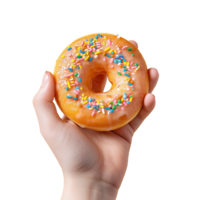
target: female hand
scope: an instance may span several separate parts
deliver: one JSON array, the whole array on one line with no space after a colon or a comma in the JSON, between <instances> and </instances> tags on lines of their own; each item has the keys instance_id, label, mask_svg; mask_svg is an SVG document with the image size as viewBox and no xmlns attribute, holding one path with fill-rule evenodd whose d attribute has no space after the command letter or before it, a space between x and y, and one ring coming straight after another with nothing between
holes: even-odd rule
<instances>
[{"instance_id":1,"label":"female hand","mask_svg":"<svg viewBox=\"0 0 200 200\"><path fill-rule=\"evenodd\" d=\"M132 137L134 133L144 120L151 112L155 106L155 97L151 93L156 85L159 76L157 70L152 68L153 69L148 69L149 79L149 93L145 96L142 108L136 117L128 124L114 131L102 132L81 128L70 120L65 115L62 120L58 115L53 101L55 93L55 85L53 76L50 72L46 72L43 78L42 85L33 100L33 102L38 119L41 133L56 157L62 169L64 177L64 188L62 198L63 199L77 200L82 199L82 200L115 199L119 188L123 179L127 166ZM93 85L98 90L103 91L106 81L105 77L100 76ZM131 41L135 45L137 46L137 42Z\"/></svg>"}]
</instances>

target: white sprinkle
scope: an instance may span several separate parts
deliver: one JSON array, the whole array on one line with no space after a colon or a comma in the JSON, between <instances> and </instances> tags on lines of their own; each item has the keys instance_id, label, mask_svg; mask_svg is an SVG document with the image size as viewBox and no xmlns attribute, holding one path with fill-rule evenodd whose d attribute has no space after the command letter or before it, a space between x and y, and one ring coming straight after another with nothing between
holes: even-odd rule
<instances>
[{"instance_id":1,"label":"white sprinkle","mask_svg":"<svg viewBox=\"0 0 200 200\"><path fill-rule=\"evenodd\" d=\"M97 58L98 56L99 55L95 55L94 58Z\"/></svg>"}]
</instances>

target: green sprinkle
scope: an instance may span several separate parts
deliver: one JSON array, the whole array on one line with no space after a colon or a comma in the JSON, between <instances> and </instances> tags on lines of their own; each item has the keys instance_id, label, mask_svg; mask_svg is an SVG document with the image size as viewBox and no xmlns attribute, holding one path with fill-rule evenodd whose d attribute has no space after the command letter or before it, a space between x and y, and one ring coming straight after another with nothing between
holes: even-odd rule
<instances>
[{"instance_id":1,"label":"green sprinkle","mask_svg":"<svg viewBox=\"0 0 200 200\"><path fill-rule=\"evenodd\" d=\"M113 104L113 102L110 102L110 104Z\"/></svg>"},{"instance_id":2,"label":"green sprinkle","mask_svg":"<svg viewBox=\"0 0 200 200\"><path fill-rule=\"evenodd\" d=\"M112 109L116 109L116 106L114 105L113 104Z\"/></svg>"},{"instance_id":3,"label":"green sprinkle","mask_svg":"<svg viewBox=\"0 0 200 200\"><path fill-rule=\"evenodd\" d=\"M112 55L114 52L111 52Z\"/></svg>"},{"instance_id":4,"label":"green sprinkle","mask_svg":"<svg viewBox=\"0 0 200 200\"><path fill-rule=\"evenodd\" d=\"M119 106L118 102L116 105Z\"/></svg>"},{"instance_id":5,"label":"green sprinkle","mask_svg":"<svg viewBox=\"0 0 200 200\"><path fill-rule=\"evenodd\" d=\"M94 54L94 52L91 53Z\"/></svg>"},{"instance_id":6,"label":"green sprinkle","mask_svg":"<svg viewBox=\"0 0 200 200\"><path fill-rule=\"evenodd\" d=\"M81 58L83 57L79 55L78 57L77 55L77 58Z\"/></svg>"},{"instance_id":7,"label":"green sprinkle","mask_svg":"<svg viewBox=\"0 0 200 200\"><path fill-rule=\"evenodd\" d=\"M138 63L135 63L135 66L139 66Z\"/></svg>"},{"instance_id":8,"label":"green sprinkle","mask_svg":"<svg viewBox=\"0 0 200 200\"><path fill-rule=\"evenodd\" d=\"M121 99L118 99L118 103L121 103Z\"/></svg>"},{"instance_id":9,"label":"green sprinkle","mask_svg":"<svg viewBox=\"0 0 200 200\"><path fill-rule=\"evenodd\" d=\"M129 97L132 97L134 95L129 95Z\"/></svg>"},{"instance_id":10,"label":"green sprinkle","mask_svg":"<svg viewBox=\"0 0 200 200\"><path fill-rule=\"evenodd\" d=\"M134 56L134 54L131 55Z\"/></svg>"},{"instance_id":11,"label":"green sprinkle","mask_svg":"<svg viewBox=\"0 0 200 200\"><path fill-rule=\"evenodd\" d=\"M132 48L129 48L126 50L131 51L132 51Z\"/></svg>"},{"instance_id":12,"label":"green sprinkle","mask_svg":"<svg viewBox=\"0 0 200 200\"><path fill-rule=\"evenodd\" d=\"M78 75L78 73L74 73L74 76L77 77Z\"/></svg>"},{"instance_id":13,"label":"green sprinkle","mask_svg":"<svg viewBox=\"0 0 200 200\"><path fill-rule=\"evenodd\" d=\"M118 75L122 75L120 74L122 73L118 72L117 71Z\"/></svg>"},{"instance_id":14,"label":"green sprinkle","mask_svg":"<svg viewBox=\"0 0 200 200\"><path fill-rule=\"evenodd\" d=\"M131 89L134 90L134 88Z\"/></svg>"}]
</instances>

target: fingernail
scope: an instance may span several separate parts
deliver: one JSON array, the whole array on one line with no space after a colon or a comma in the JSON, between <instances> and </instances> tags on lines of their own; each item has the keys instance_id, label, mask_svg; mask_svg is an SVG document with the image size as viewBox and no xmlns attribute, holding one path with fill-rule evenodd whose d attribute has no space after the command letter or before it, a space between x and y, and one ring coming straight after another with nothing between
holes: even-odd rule
<instances>
[{"instance_id":1,"label":"fingernail","mask_svg":"<svg viewBox=\"0 0 200 200\"><path fill-rule=\"evenodd\" d=\"M46 84L49 76L47 71L46 71L43 77L42 83L41 87L45 87Z\"/></svg>"}]
</instances>

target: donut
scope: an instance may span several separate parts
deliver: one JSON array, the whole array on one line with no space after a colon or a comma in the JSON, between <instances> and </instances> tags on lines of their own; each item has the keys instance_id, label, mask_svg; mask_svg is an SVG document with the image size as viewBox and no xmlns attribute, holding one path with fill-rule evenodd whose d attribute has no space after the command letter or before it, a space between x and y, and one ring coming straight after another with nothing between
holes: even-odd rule
<instances>
[{"instance_id":1,"label":"donut","mask_svg":"<svg viewBox=\"0 0 200 200\"><path fill-rule=\"evenodd\" d=\"M55 85L55 99L62 112L71 120L81 127L101 131L108 131L117 129L129 123L139 112L142 106L145 95L148 93L149 87L149 82L147 68L144 58L136 47L129 41L117 35L102 33L92 34L80 38L71 43L61 54L57 60L54 71ZM100 74L107 75L108 79L112 85L111 89L106 92L95 92L91 84L95 81L95 77Z\"/></svg>"}]
</instances>

